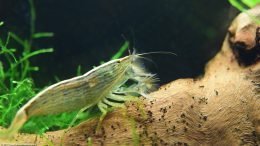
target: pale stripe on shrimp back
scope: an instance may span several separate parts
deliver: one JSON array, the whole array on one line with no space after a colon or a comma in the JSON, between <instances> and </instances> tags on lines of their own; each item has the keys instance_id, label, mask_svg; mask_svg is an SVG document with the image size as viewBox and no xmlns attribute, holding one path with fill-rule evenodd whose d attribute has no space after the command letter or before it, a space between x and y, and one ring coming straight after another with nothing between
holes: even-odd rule
<instances>
[{"instance_id":1,"label":"pale stripe on shrimp back","mask_svg":"<svg viewBox=\"0 0 260 146\"><path fill-rule=\"evenodd\" d=\"M121 101L131 100L135 97L142 95L144 96L151 91L155 87L154 84L156 81L155 75L146 72L140 64L139 60L141 55L144 55L148 53L142 54L132 54L128 56L118 59L110 61L95 68L83 75L59 82L45 89L39 93L20 109L17 113L9 128L5 132L0 134L0 138L7 137L13 137L13 136L31 116L41 115L54 114L71 111L82 109L86 109L95 105L98 105L98 107L101 111L103 115L105 115L107 111L108 107L119 107L123 105ZM134 81L129 85L123 85L130 80ZM101 116L101 121L103 116Z\"/></svg>"}]
</instances>

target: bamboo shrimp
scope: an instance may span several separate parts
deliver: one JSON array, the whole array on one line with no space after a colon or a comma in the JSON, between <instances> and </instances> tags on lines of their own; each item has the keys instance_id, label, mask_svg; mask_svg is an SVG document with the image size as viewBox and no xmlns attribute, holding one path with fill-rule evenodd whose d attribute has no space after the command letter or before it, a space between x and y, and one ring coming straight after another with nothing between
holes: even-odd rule
<instances>
[{"instance_id":1,"label":"bamboo shrimp","mask_svg":"<svg viewBox=\"0 0 260 146\"><path fill-rule=\"evenodd\" d=\"M134 53L120 59L112 60L99 66L80 76L65 80L52 85L43 90L30 100L22 107L20 108L10 126L7 130L0 134L0 138L12 138L29 118L33 116L55 114L83 109L85 110L95 105L97 105L102 113L100 119L102 121L107 112L109 107L122 107L123 101L133 100L141 95L145 97L150 92L156 88L155 84L157 80L154 74L148 73L141 64L140 60L144 54L159 53L157 52L149 52L151 53L135 54ZM134 81L129 85L125 85L128 80ZM170 53L168 52L158 52L161 53Z\"/></svg>"}]
</instances>

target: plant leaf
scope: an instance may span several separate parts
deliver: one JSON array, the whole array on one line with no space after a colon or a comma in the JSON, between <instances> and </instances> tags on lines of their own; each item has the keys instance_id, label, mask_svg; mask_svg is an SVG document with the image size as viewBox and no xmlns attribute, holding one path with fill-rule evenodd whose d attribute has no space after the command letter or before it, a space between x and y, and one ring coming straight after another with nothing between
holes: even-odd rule
<instances>
[{"instance_id":1,"label":"plant leaf","mask_svg":"<svg viewBox=\"0 0 260 146\"><path fill-rule=\"evenodd\" d=\"M241 0L244 4L251 8L255 6L260 3L260 0Z\"/></svg>"},{"instance_id":2,"label":"plant leaf","mask_svg":"<svg viewBox=\"0 0 260 146\"><path fill-rule=\"evenodd\" d=\"M54 33L50 32L41 32L37 33L34 33L33 36L34 39L43 38L49 37L53 37L54 35Z\"/></svg>"},{"instance_id":3,"label":"plant leaf","mask_svg":"<svg viewBox=\"0 0 260 146\"><path fill-rule=\"evenodd\" d=\"M129 48L129 41L125 41L125 42L121 47L116 54L112 56L111 60L117 59L121 57L125 51Z\"/></svg>"},{"instance_id":4,"label":"plant leaf","mask_svg":"<svg viewBox=\"0 0 260 146\"><path fill-rule=\"evenodd\" d=\"M23 47L25 42L17 35L11 32L9 32L8 35L9 36L12 38L21 45L22 45Z\"/></svg>"},{"instance_id":5,"label":"plant leaf","mask_svg":"<svg viewBox=\"0 0 260 146\"><path fill-rule=\"evenodd\" d=\"M5 75L3 65L1 61L0 62L0 80L2 80L3 79Z\"/></svg>"},{"instance_id":6,"label":"plant leaf","mask_svg":"<svg viewBox=\"0 0 260 146\"><path fill-rule=\"evenodd\" d=\"M23 61L27 60L32 57L37 55L45 53L49 53L53 52L53 48L46 48L48 49L43 49L37 50L28 54L24 54L26 55L21 59L20 58L19 63L23 62Z\"/></svg>"}]
</instances>

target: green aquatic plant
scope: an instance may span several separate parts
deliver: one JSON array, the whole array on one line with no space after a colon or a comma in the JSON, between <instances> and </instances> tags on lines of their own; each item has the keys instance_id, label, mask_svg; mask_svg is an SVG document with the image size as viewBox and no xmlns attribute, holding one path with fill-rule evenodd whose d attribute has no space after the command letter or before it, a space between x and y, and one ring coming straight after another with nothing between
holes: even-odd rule
<instances>
[{"instance_id":1,"label":"green aquatic plant","mask_svg":"<svg viewBox=\"0 0 260 146\"><path fill-rule=\"evenodd\" d=\"M260 3L260 0L229 0L230 4L231 4L239 10L241 11L245 11L249 8L251 8L255 6Z\"/></svg>"},{"instance_id":2,"label":"green aquatic plant","mask_svg":"<svg viewBox=\"0 0 260 146\"><path fill-rule=\"evenodd\" d=\"M11 32L8 32L5 39L3 33L0 37L0 116L0 126L7 127L11 123L12 119L15 115L19 108L31 98L34 96L37 90L34 86L31 76L32 73L40 69L36 66L31 65L30 59L41 54L53 52L53 48L33 48L34 40L47 37L52 37L54 34L47 32L35 32L35 22L36 16L34 7L33 0L29 0L29 2L31 9L30 29L30 33L28 37L24 38L19 36L15 33ZM3 29L4 23L5 22L1 21L0 22L1 29Z\"/></svg>"},{"instance_id":3,"label":"green aquatic plant","mask_svg":"<svg viewBox=\"0 0 260 146\"><path fill-rule=\"evenodd\" d=\"M44 53L48 53L53 52L53 48L39 49L33 47L33 43L35 39L45 38L48 37L52 37L54 33L48 32L35 32L35 26L36 14L34 5L33 0L29 0L31 17L30 22L30 33L28 38L23 38L12 32L8 32L6 40L0 38L0 78L0 125L4 127L8 127L19 108L32 98L40 89L35 88L33 83L34 81L31 76L32 72L38 71L40 69L36 66L32 66L30 60L31 57L34 57ZM32 133L42 133L48 130L56 130L66 128L71 121L74 117L76 113L62 113L64 114L38 117L32 118L23 126L22 131ZM0 21L0 27L5 23Z\"/></svg>"},{"instance_id":4,"label":"green aquatic plant","mask_svg":"<svg viewBox=\"0 0 260 146\"><path fill-rule=\"evenodd\" d=\"M8 127L19 108L32 98L37 92L41 90L34 86L34 80L31 76L32 73L39 70L39 67L31 65L30 59L44 53L48 53L53 52L53 48L41 48L43 49L34 48L34 40L53 36L53 33L49 32L36 32L35 28L36 14L34 5L33 0L29 0L30 10L30 28L29 37L25 38L19 36L15 33L11 32L8 32L6 39L2 39L3 36L0 36L0 103L0 125L4 127ZM24 132L34 133L38 133L40 134L48 130L57 130L67 128L75 116L77 112L72 112L70 113L64 113L57 115L53 115L34 117L29 120L23 127L21 130ZM98 112L95 108L93 113L88 111L79 115L78 120L75 124L81 121L89 118L95 116ZM122 47L115 54L111 59L115 59L120 58L129 46L129 42L127 40ZM79 66L77 70L77 75L81 75L81 67ZM0 26L4 25L4 21L0 21Z\"/></svg>"},{"instance_id":5,"label":"green aquatic plant","mask_svg":"<svg viewBox=\"0 0 260 146\"><path fill-rule=\"evenodd\" d=\"M247 12L247 9L252 8L258 4L260 4L260 0L229 0L229 3L240 11L243 12L244 12L249 15L252 20L253 20L258 24L260 24L260 19L255 17L256 16L254 16Z\"/></svg>"},{"instance_id":6,"label":"green aquatic plant","mask_svg":"<svg viewBox=\"0 0 260 146\"><path fill-rule=\"evenodd\" d=\"M129 41L125 41L124 43L118 51L112 56L111 60L117 59L123 56L123 55L129 47Z\"/></svg>"},{"instance_id":7,"label":"green aquatic plant","mask_svg":"<svg viewBox=\"0 0 260 146\"><path fill-rule=\"evenodd\" d=\"M255 6L260 3L260 0L242 0L243 3L247 5L247 6L251 8Z\"/></svg>"}]
</instances>

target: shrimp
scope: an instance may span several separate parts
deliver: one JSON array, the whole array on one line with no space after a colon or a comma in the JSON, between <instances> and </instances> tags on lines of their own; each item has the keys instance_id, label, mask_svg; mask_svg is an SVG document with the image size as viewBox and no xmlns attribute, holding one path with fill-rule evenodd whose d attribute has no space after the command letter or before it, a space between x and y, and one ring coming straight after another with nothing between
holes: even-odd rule
<instances>
[{"instance_id":1,"label":"shrimp","mask_svg":"<svg viewBox=\"0 0 260 146\"><path fill-rule=\"evenodd\" d=\"M155 53L159 52L149 52L151 53L135 54L134 53L119 59L112 60L99 66L80 76L79 76L59 82L48 87L39 93L25 104L24 106L20 108L11 124L7 130L0 134L0 138L13 138L14 136L28 119L33 116L55 114L78 110L83 111L95 105L97 105L102 114L99 121L102 121L108 111L108 108L113 107L122 107L124 102L133 100L140 96L146 97L147 93L153 91L156 87L157 79L154 74L148 73L141 64L140 60L142 55ZM131 85L126 85L126 81L131 81Z\"/></svg>"}]
</instances>

